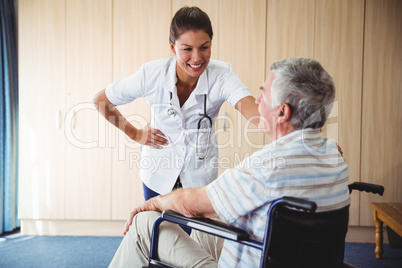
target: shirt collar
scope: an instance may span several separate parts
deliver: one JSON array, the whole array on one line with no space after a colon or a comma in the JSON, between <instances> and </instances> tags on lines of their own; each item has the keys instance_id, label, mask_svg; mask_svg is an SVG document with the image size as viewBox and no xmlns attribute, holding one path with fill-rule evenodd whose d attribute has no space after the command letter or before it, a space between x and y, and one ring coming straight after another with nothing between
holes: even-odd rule
<instances>
[{"instance_id":1,"label":"shirt collar","mask_svg":"<svg viewBox=\"0 0 402 268\"><path fill-rule=\"evenodd\" d=\"M169 66L164 84L164 89L165 89L173 93L175 93L176 86L175 86L177 82L176 69L176 63L177 61L176 56L172 56L174 57L171 57L171 61Z\"/></svg>"},{"instance_id":2,"label":"shirt collar","mask_svg":"<svg viewBox=\"0 0 402 268\"><path fill-rule=\"evenodd\" d=\"M277 144L285 144L291 141L295 142L303 139L308 140L321 138L321 133L320 129L307 128L305 129L296 130L266 145L267 147L271 147L276 145Z\"/></svg>"},{"instance_id":3,"label":"shirt collar","mask_svg":"<svg viewBox=\"0 0 402 268\"><path fill-rule=\"evenodd\" d=\"M207 76L208 66L201 75L198 80L197 85L194 91L195 94L198 95L203 95L208 93L208 89L209 89L208 85L208 81Z\"/></svg>"}]
</instances>

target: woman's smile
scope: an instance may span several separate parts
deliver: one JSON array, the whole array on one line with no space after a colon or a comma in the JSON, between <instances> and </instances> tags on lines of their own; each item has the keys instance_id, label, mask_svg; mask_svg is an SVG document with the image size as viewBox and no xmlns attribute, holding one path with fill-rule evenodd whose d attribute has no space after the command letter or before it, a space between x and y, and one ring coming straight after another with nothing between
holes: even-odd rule
<instances>
[{"instance_id":1,"label":"woman's smile","mask_svg":"<svg viewBox=\"0 0 402 268\"><path fill-rule=\"evenodd\" d=\"M175 44L170 43L172 51L176 54L177 60L177 75L180 80L188 81L189 80L198 79L207 67L210 60L211 54L211 39L205 31L201 30L189 30L180 35L180 36L175 42Z\"/></svg>"}]
</instances>

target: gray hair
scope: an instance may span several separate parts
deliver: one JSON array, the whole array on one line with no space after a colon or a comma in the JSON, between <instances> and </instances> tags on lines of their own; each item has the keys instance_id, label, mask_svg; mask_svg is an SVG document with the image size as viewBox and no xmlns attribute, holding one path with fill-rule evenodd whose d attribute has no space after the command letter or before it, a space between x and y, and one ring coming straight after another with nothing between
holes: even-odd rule
<instances>
[{"instance_id":1,"label":"gray hair","mask_svg":"<svg viewBox=\"0 0 402 268\"><path fill-rule=\"evenodd\" d=\"M271 73L275 75L271 89L272 107L275 108L284 103L288 104L291 110L291 124L295 129L312 128L321 128L325 123L333 105L335 94L335 88L331 77L324 69L318 61L306 58L292 58L282 60L274 63L271 67Z\"/></svg>"}]
</instances>

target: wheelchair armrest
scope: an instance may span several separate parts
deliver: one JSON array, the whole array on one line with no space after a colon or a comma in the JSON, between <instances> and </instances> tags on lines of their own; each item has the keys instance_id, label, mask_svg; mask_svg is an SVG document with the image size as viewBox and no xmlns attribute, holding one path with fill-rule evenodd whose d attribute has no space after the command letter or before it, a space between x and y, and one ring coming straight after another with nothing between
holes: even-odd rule
<instances>
[{"instance_id":1,"label":"wheelchair armrest","mask_svg":"<svg viewBox=\"0 0 402 268\"><path fill-rule=\"evenodd\" d=\"M282 200L282 204L288 207L299 209L310 213L314 213L317 207L316 203L308 200L294 197L287 196L283 196L281 202Z\"/></svg>"},{"instance_id":2,"label":"wheelchair armrest","mask_svg":"<svg viewBox=\"0 0 402 268\"><path fill-rule=\"evenodd\" d=\"M355 182L353 183L348 185L350 193L354 190L364 191L370 193L378 194L381 196L382 196L384 191L384 187L380 185L373 184L361 182Z\"/></svg>"},{"instance_id":3,"label":"wheelchair armrest","mask_svg":"<svg viewBox=\"0 0 402 268\"><path fill-rule=\"evenodd\" d=\"M180 214L167 210L162 213L162 218L170 222L176 223L183 226L187 226L191 228L228 239L235 240L249 241L249 234L242 229L231 226L219 221L203 218L188 218Z\"/></svg>"}]
</instances>

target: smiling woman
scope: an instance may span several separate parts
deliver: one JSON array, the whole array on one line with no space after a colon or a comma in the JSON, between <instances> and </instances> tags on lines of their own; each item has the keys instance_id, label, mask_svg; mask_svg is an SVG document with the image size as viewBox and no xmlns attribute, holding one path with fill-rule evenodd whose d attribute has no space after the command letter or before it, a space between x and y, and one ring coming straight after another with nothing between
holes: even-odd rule
<instances>
[{"instance_id":1,"label":"smiling woman","mask_svg":"<svg viewBox=\"0 0 402 268\"><path fill-rule=\"evenodd\" d=\"M218 168L213 163L219 162L218 149L214 127L221 105L226 101L241 112L247 119L258 116L257 106L249 90L236 75L229 63L211 59L211 51L213 32L211 22L207 14L198 7L183 7L177 11L171 22L169 42L170 48L175 55L171 58L158 60L143 64L139 71L130 76L114 82L96 95L94 99L94 103L101 114L110 122L123 131L131 139L142 144L141 159L152 159L157 163L170 163L173 154L177 164L159 166L155 169L140 168L140 176L143 183L144 195L146 200L160 194L166 194L178 187L189 188L204 186L217 178ZM137 129L124 118L115 106L129 103L140 97L144 98L151 106L151 120L145 128Z\"/></svg>"}]
</instances>

